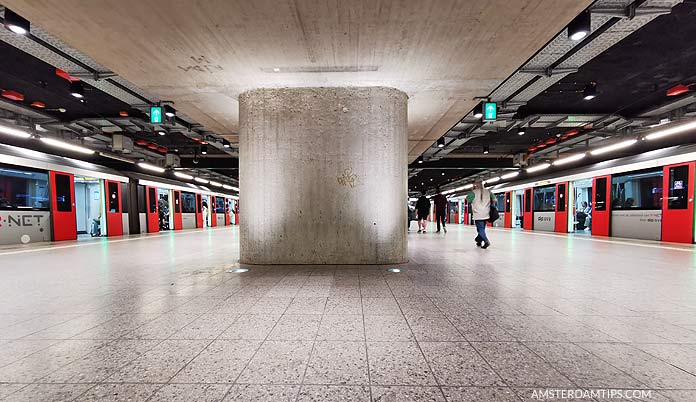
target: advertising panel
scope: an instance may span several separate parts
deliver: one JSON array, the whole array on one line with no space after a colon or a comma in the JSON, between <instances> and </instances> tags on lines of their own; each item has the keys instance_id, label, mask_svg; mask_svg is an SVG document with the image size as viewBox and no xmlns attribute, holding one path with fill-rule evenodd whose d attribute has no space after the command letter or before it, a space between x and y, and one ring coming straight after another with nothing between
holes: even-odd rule
<instances>
[{"instance_id":1,"label":"advertising panel","mask_svg":"<svg viewBox=\"0 0 696 402\"><path fill-rule=\"evenodd\" d=\"M621 210L611 212L611 236L618 237L648 240L661 240L662 214L662 210Z\"/></svg>"},{"instance_id":2,"label":"advertising panel","mask_svg":"<svg viewBox=\"0 0 696 402\"><path fill-rule=\"evenodd\" d=\"M183 213L182 216L182 228L185 229L195 229L196 227L196 214L194 213Z\"/></svg>"},{"instance_id":3,"label":"advertising panel","mask_svg":"<svg viewBox=\"0 0 696 402\"><path fill-rule=\"evenodd\" d=\"M0 245L33 243L36 242L50 241L50 212L38 211L0 211Z\"/></svg>"},{"instance_id":4,"label":"advertising panel","mask_svg":"<svg viewBox=\"0 0 696 402\"><path fill-rule=\"evenodd\" d=\"M543 231L547 231L551 232L555 231L555 219L556 211L551 211L549 212L534 212L533 217L533 230Z\"/></svg>"}]
</instances>

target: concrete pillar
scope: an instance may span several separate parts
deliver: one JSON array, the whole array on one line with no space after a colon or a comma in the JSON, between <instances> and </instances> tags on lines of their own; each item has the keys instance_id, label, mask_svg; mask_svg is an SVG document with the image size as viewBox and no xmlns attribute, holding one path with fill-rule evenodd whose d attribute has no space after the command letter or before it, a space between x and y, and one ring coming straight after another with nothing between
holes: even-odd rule
<instances>
[{"instance_id":1,"label":"concrete pillar","mask_svg":"<svg viewBox=\"0 0 696 402\"><path fill-rule=\"evenodd\" d=\"M382 87L341 88L292 88L251 90L240 95L240 250L242 263L257 264L380 264L407 262L407 95L400 91Z\"/></svg>"}]
</instances>

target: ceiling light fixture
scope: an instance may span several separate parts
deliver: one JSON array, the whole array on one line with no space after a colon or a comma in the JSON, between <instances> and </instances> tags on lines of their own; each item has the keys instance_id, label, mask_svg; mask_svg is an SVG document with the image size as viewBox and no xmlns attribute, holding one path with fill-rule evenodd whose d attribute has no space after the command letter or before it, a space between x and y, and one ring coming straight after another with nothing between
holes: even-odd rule
<instances>
[{"instance_id":1,"label":"ceiling light fixture","mask_svg":"<svg viewBox=\"0 0 696 402\"><path fill-rule=\"evenodd\" d=\"M103 157L116 160L123 162L130 163L135 163L134 161L117 155L101 152L98 153L98 154Z\"/></svg>"},{"instance_id":2,"label":"ceiling light fixture","mask_svg":"<svg viewBox=\"0 0 696 402\"><path fill-rule=\"evenodd\" d=\"M206 184L207 184L210 182L207 180L199 177L195 177L194 180L199 183Z\"/></svg>"},{"instance_id":3,"label":"ceiling light fixture","mask_svg":"<svg viewBox=\"0 0 696 402\"><path fill-rule=\"evenodd\" d=\"M484 104L480 103L474 108L473 112L473 116L476 118L482 118L483 116L483 105Z\"/></svg>"},{"instance_id":4,"label":"ceiling light fixture","mask_svg":"<svg viewBox=\"0 0 696 402\"><path fill-rule=\"evenodd\" d=\"M597 83L595 82L590 82L584 87L583 92L583 99L586 100L591 100L595 98L597 94Z\"/></svg>"},{"instance_id":5,"label":"ceiling light fixture","mask_svg":"<svg viewBox=\"0 0 696 402\"><path fill-rule=\"evenodd\" d=\"M137 165L141 168L146 170L153 171L159 173L164 173L165 169L158 166L157 166L143 162L141 162Z\"/></svg>"},{"instance_id":6,"label":"ceiling light fixture","mask_svg":"<svg viewBox=\"0 0 696 402\"><path fill-rule=\"evenodd\" d=\"M570 22L567 27L568 38L574 41L578 41L586 37L591 31L591 13L587 10L581 13Z\"/></svg>"},{"instance_id":7,"label":"ceiling light fixture","mask_svg":"<svg viewBox=\"0 0 696 402\"><path fill-rule=\"evenodd\" d=\"M180 172L174 172L174 175L179 178L187 180L193 180L194 178L193 176Z\"/></svg>"},{"instance_id":8,"label":"ceiling light fixture","mask_svg":"<svg viewBox=\"0 0 696 402\"><path fill-rule=\"evenodd\" d=\"M526 134L526 130L524 128L520 127L519 127L517 131L517 133L520 137L521 136Z\"/></svg>"},{"instance_id":9,"label":"ceiling light fixture","mask_svg":"<svg viewBox=\"0 0 696 402\"><path fill-rule=\"evenodd\" d=\"M27 138L31 137L31 134L25 131L18 129L4 126L0 126L0 133L22 138Z\"/></svg>"},{"instance_id":10,"label":"ceiling light fixture","mask_svg":"<svg viewBox=\"0 0 696 402\"><path fill-rule=\"evenodd\" d=\"M209 184L216 187L222 187L223 185L224 184L214 181L210 181L210 183Z\"/></svg>"},{"instance_id":11,"label":"ceiling light fixture","mask_svg":"<svg viewBox=\"0 0 696 402\"><path fill-rule=\"evenodd\" d=\"M225 189L229 190L233 190L234 188L235 187L225 184L224 183L222 187Z\"/></svg>"},{"instance_id":12,"label":"ceiling light fixture","mask_svg":"<svg viewBox=\"0 0 696 402\"><path fill-rule=\"evenodd\" d=\"M24 35L30 32L30 22L16 13L9 9L5 8L4 19L4 26L9 30L17 34Z\"/></svg>"},{"instance_id":13,"label":"ceiling light fixture","mask_svg":"<svg viewBox=\"0 0 696 402\"><path fill-rule=\"evenodd\" d=\"M680 133L694 129L696 129L696 120L687 123L669 128L663 129L652 133L645 136L645 140L652 140L662 138L671 135Z\"/></svg>"},{"instance_id":14,"label":"ceiling light fixture","mask_svg":"<svg viewBox=\"0 0 696 402\"><path fill-rule=\"evenodd\" d=\"M501 176L501 179L506 180L506 179L510 179L518 176L520 173L519 171L515 171Z\"/></svg>"},{"instance_id":15,"label":"ceiling light fixture","mask_svg":"<svg viewBox=\"0 0 696 402\"><path fill-rule=\"evenodd\" d=\"M489 146L484 146L483 149L483 154L489 154L490 150Z\"/></svg>"},{"instance_id":16,"label":"ceiling light fixture","mask_svg":"<svg viewBox=\"0 0 696 402\"><path fill-rule=\"evenodd\" d=\"M543 164L536 165L532 167L526 169L526 170L528 173L532 173L546 169L550 167L552 165L548 163L541 163Z\"/></svg>"},{"instance_id":17,"label":"ceiling light fixture","mask_svg":"<svg viewBox=\"0 0 696 402\"><path fill-rule=\"evenodd\" d=\"M444 137L442 137L437 140L437 147L440 148L444 148L445 144L445 140Z\"/></svg>"},{"instance_id":18,"label":"ceiling light fixture","mask_svg":"<svg viewBox=\"0 0 696 402\"><path fill-rule=\"evenodd\" d=\"M208 151L207 145L202 145L200 149L200 153L203 155L207 155Z\"/></svg>"},{"instance_id":19,"label":"ceiling light fixture","mask_svg":"<svg viewBox=\"0 0 696 402\"><path fill-rule=\"evenodd\" d=\"M231 143L228 140L224 139L222 140L223 148L229 148L231 147Z\"/></svg>"},{"instance_id":20,"label":"ceiling light fixture","mask_svg":"<svg viewBox=\"0 0 696 402\"><path fill-rule=\"evenodd\" d=\"M94 154L94 151L87 148L61 141L50 138L42 137L41 141L51 146L64 149L81 153L86 154Z\"/></svg>"},{"instance_id":21,"label":"ceiling light fixture","mask_svg":"<svg viewBox=\"0 0 696 402\"><path fill-rule=\"evenodd\" d=\"M617 143L601 148L590 151L591 155L599 155L607 153L612 151L617 150L628 147L636 143L637 141L636 139L632 139Z\"/></svg>"},{"instance_id":22,"label":"ceiling light fixture","mask_svg":"<svg viewBox=\"0 0 696 402\"><path fill-rule=\"evenodd\" d=\"M486 180L485 183L493 183L497 182L501 180L501 177L494 177Z\"/></svg>"},{"instance_id":23,"label":"ceiling light fixture","mask_svg":"<svg viewBox=\"0 0 696 402\"><path fill-rule=\"evenodd\" d=\"M81 82L79 81L74 81L70 83L70 94L74 97L80 99L84 98L84 88Z\"/></svg>"},{"instance_id":24,"label":"ceiling light fixture","mask_svg":"<svg viewBox=\"0 0 696 402\"><path fill-rule=\"evenodd\" d=\"M558 166L574 162L583 159L586 155L586 153L580 153L573 155L564 157L553 162L553 166Z\"/></svg>"},{"instance_id":25,"label":"ceiling light fixture","mask_svg":"<svg viewBox=\"0 0 696 402\"><path fill-rule=\"evenodd\" d=\"M169 105L164 105L163 107L164 113L166 116L171 118L176 116L176 110L172 107Z\"/></svg>"},{"instance_id":26,"label":"ceiling light fixture","mask_svg":"<svg viewBox=\"0 0 696 402\"><path fill-rule=\"evenodd\" d=\"M166 132L164 131L158 131L158 135L163 136L167 135L166 134Z\"/></svg>"},{"instance_id":27,"label":"ceiling light fixture","mask_svg":"<svg viewBox=\"0 0 696 402\"><path fill-rule=\"evenodd\" d=\"M422 156L418 158L417 161L418 164L422 164L424 161Z\"/></svg>"}]
</instances>

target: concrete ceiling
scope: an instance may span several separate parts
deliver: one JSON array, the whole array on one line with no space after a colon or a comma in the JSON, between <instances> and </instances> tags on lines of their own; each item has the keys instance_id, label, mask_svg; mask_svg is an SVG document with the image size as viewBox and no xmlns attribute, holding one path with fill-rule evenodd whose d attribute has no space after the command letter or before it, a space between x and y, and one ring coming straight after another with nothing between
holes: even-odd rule
<instances>
[{"instance_id":1,"label":"concrete ceiling","mask_svg":"<svg viewBox=\"0 0 696 402\"><path fill-rule=\"evenodd\" d=\"M411 162L476 105L474 97L487 95L593 1L589 0L510 0L465 1L443 0L360 1L356 0L274 0L236 1L224 0L190 1L148 0L96 1L3 0L4 4L136 85L162 99L175 101L175 107L212 130L236 143L238 124L238 94L258 87L341 86L387 86L401 89L409 95L409 155Z\"/></svg>"}]
</instances>

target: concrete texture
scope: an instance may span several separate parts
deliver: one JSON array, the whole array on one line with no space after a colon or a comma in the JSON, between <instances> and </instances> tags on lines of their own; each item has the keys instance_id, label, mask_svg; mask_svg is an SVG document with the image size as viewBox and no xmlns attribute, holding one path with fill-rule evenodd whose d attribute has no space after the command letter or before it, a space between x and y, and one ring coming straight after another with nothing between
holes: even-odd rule
<instances>
[{"instance_id":1,"label":"concrete texture","mask_svg":"<svg viewBox=\"0 0 696 402\"><path fill-rule=\"evenodd\" d=\"M253 264L378 264L399 263L407 261L406 233L407 167L407 95L400 91L382 87L348 88L295 88L254 90L240 94L240 182L241 262Z\"/></svg>"}]
</instances>

